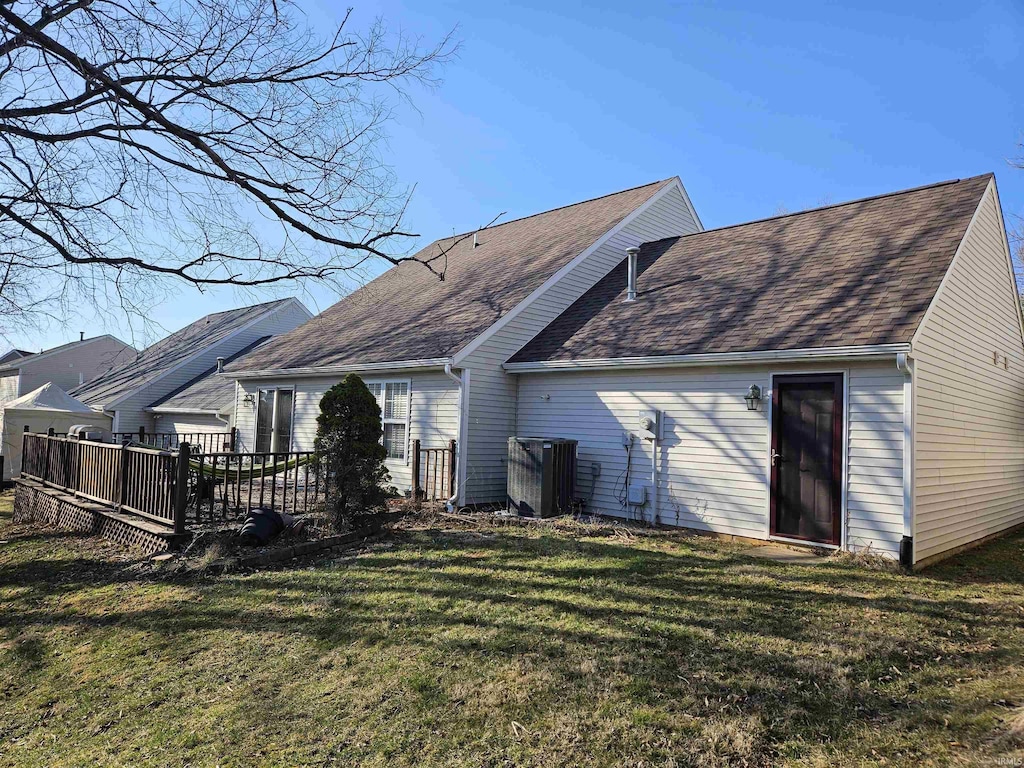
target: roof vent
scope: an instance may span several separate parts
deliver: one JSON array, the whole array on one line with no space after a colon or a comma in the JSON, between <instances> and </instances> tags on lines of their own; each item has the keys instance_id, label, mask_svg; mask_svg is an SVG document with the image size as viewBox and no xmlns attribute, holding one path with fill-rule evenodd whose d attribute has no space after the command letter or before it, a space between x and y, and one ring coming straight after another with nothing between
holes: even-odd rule
<instances>
[{"instance_id":1,"label":"roof vent","mask_svg":"<svg viewBox=\"0 0 1024 768\"><path fill-rule=\"evenodd\" d=\"M473 247L474 249L478 247L479 247L478 237L478 233L474 232L473 239Z\"/></svg>"},{"instance_id":2,"label":"roof vent","mask_svg":"<svg viewBox=\"0 0 1024 768\"><path fill-rule=\"evenodd\" d=\"M217 369L217 373L223 373L225 359L224 357L216 357Z\"/></svg>"},{"instance_id":3,"label":"roof vent","mask_svg":"<svg viewBox=\"0 0 1024 768\"><path fill-rule=\"evenodd\" d=\"M80 331L80 341L84 341L84 331Z\"/></svg>"},{"instance_id":4,"label":"roof vent","mask_svg":"<svg viewBox=\"0 0 1024 768\"><path fill-rule=\"evenodd\" d=\"M627 259L627 296L624 302L635 302L637 295L636 285L637 275L637 257L641 249L635 246L626 249Z\"/></svg>"}]
</instances>

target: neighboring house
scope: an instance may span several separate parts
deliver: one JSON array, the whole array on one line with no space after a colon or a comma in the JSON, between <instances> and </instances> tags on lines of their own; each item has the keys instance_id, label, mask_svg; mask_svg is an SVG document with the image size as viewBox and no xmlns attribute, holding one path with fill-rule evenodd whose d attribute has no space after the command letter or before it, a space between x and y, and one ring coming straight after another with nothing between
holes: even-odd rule
<instances>
[{"instance_id":1,"label":"neighboring house","mask_svg":"<svg viewBox=\"0 0 1024 768\"><path fill-rule=\"evenodd\" d=\"M28 352L30 351L16 349L12 349L0 357L0 366L4 366L20 358L28 357L34 353Z\"/></svg>"},{"instance_id":2,"label":"neighboring house","mask_svg":"<svg viewBox=\"0 0 1024 768\"><path fill-rule=\"evenodd\" d=\"M48 383L52 383L66 392L107 372L135 355L136 349L110 335L100 336L79 340L33 354L20 350L12 350L0 358L0 407L10 401L25 395Z\"/></svg>"},{"instance_id":3,"label":"neighboring house","mask_svg":"<svg viewBox=\"0 0 1024 768\"><path fill-rule=\"evenodd\" d=\"M298 299L288 298L208 315L148 347L129 361L93 381L71 391L74 397L94 408L112 415L114 432L156 431L153 413L149 409L214 367L218 357L227 358L252 345L255 341L294 329L312 316ZM221 424L209 431L222 431L225 425ZM161 431L168 425L162 422Z\"/></svg>"},{"instance_id":4,"label":"neighboring house","mask_svg":"<svg viewBox=\"0 0 1024 768\"><path fill-rule=\"evenodd\" d=\"M229 357L222 357L212 366L156 402L146 410L153 414L156 432L183 434L224 431L234 425L235 392L236 384L231 378L215 375L222 371L222 367L268 341L272 336L263 336Z\"/></svg>"},{"instance_id":5,"label":"neighboring house","mask_svg":"<svg viewBox=\"0 0 1024 768\"><path fill-rule=\"evenodd\" d=\"M295 413L277 439L298 450L311 447L321 393L350 370L360 373L381 394L392 478L408 488L408 440L459 441L459 503L503 502L507 438L518 433L579 440L578 491L589 511L730 535L873 551L921 565L1024 522L1024 338L1011 262L994 177L986 175L703 232L677 178L490 228L460 240L447 254L443 283L414 263L401 264L298 330L273 340L227 367L238 382L236 421L242 440L254 440L257 423L278 424L279 402ZM635 299L628 296L627 247L638 246ZM420 251L420 258L437 256L451 238ZM246 394L260 406L241 406Z\"/></svg>"}]
</instances>

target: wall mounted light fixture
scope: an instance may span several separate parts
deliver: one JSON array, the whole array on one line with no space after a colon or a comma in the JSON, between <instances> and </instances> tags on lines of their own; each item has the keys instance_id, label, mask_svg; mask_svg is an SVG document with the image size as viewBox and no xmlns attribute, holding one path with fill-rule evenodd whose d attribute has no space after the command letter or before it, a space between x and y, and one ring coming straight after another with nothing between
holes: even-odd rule
<instances>
[{"instance_id":1,"label":"wall mounted light fixture","mask_svg":"<svg viewBox=\"0 0 1024 768\"><path fill-rule=\"evenodd\" d=\"M748 410L753 411L758 410L762 395L760 387L755 384L751 384L744 398L746 402Z\"/></svg>"}]
</instances>

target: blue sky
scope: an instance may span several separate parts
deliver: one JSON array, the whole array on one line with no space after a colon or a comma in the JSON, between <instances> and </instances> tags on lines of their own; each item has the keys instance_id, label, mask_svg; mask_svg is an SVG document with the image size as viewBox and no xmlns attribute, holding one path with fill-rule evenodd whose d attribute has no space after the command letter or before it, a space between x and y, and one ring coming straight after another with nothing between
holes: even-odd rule
<instances>
[{"instance_id":1,"label":"blue sky","mask_svg":"<svg viewBox=\"0 0 1024 768\"><path fill-rule=\"evenodd\" d=\"M462 53L445 70L441 88L413 93L417 110L399 108L387 152L402 182L417 187L408 215L409 227L428 240L484 224L500 211L512 218L674 175L680 176L707 228L994 170L1009 223L1024 210L1024 171L1008 167L1024 132L1021 85L1024 8L1019 2L936 2L834 3L544 3L517 5L433 1L357 3L351 23L362 27L381 14L394 26L431 40L458 24ZM197 295L185 288L154 309L154 320L171 331L206 313L249 302L252 298L226 291ZM54 328L10 340L29 347L50 346L77 337L77 328ZM338 18L343 4L312 2L305 7L316 24ZM304 299L313 311L328 307L337 297L311 285ZM121 319L114 317L106 330L131 338Z\"/></svg>"}]
</instances>

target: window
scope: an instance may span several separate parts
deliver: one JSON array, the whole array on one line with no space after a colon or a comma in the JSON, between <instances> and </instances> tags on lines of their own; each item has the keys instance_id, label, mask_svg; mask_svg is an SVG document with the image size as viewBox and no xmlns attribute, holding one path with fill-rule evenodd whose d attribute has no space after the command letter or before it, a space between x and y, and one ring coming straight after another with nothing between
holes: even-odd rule
<instances>
[{"instance_id":1,"label":"window","mask_svg":"<svg viewBox=\"0 0 1024 768\"><path fill-rule=\"evenodd\" d=\"M387 451L387 459L405 460L407 442L409 411L409 382L367 382L367 386L374 395L381 410L383 429L382 441Z\"/></svg>"},{"instance_id":2,"label":"window","mask_svg":"<svg viewBox=\"0 0 1024 768\"><path fill-rule=\"evenodd\" d=\"M285 452L290 451L292 416L292 409L294 394L291 389L260 389L258 396L255 445L257 453L266 453Z\"/></svg>"}]
</instances>

